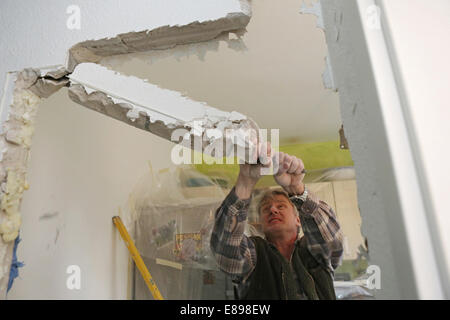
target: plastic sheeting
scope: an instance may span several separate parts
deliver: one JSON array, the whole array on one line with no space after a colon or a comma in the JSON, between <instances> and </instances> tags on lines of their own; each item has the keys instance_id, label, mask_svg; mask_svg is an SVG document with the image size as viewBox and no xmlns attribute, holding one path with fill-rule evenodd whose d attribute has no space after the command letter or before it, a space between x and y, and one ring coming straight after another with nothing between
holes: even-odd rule
<instances>
[{"instance_id":1,"label":"plastic sheeting","mask_svg":"<svg viewBox=\"0 0 450 320\"><path fill-rule=\"evenodd\" d=\"M141 179L131 194L122 220L133 235L138 249L158 287L165 299L233 299L233 286L230 279L218 268L209 246L210 237L214 223L215 212L230 190L222 188L208 177L200 173L190 166L180 166L173 170L165 169L156 174L151 171ZM263 236L256 211L257 202L266 189L257 189L254 194L254 198L248 214L248 221L245 232L247 236L256 235ZM134 276L134 299L154 299L136 268ZM327 172L326 178L341 177L343 171L352 173L351 167ZM350 298L362 292L351 291L347 288L343 291L337 288L342 298Z\"/></svg>"},{"instance_id":2,"label":"plastic sheeting","mask_svg":"<svg viewBox=\"0 0 450 320\"><path fill-rule=\"evenodd\" d=\"M336 298L339 300L375 300L374 296L369 292L360 286L356 285L349 285L343 286L335 285Z\"/></svg>"},{"instance_id":3,"label":"plastic sheeting","mask_svg":"<svg viewBox=\"0 0 450 320\"><path fill-rule=\"evenodd\" d=\"M140 181L131 194L124 219L128 230L132 230L137 247L164 298L169 299L225 299L232 298L233 289L230 281L223 273L219 271L209 245L210 237L214 222L215 212L225 197L227 193L208 178L189 166L181 166L172 171L165 169L156 174L149 173ZM135 277L134 299L153 299L140 274L136 270Z\"/></svg>"}]
</instances>

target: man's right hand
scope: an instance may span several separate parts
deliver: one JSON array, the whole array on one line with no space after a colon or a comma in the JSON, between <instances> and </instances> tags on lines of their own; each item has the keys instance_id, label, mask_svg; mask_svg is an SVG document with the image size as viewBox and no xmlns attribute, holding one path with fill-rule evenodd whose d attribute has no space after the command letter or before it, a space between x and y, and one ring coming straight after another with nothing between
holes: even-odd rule
<instances>
[{"instance_id":1,"label":"man's right hand","mask_svg":"<svg viewBox=\"0 0 450 320\"><path fill-rule=\"evenodd\" d=\"M250 198L254 188L261 176L261 169L265 167L270 167L272 163L271 154L271 148L270 143L266 142L268 143L258 145L258 158L263 162L256 164L240 164L240 170L239 175L235 187L235 192L239 199L248 199Z\"/></svg>"}]
</instances>

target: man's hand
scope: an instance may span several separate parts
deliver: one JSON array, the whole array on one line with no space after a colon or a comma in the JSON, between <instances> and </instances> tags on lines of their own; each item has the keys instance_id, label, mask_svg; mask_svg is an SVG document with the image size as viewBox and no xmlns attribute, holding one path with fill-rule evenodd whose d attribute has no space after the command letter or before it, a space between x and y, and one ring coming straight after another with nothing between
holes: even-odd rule
<instances>
[{"instance_id":1,"label":"man's hand","mask_svg":"<svg viewBox=\"0 0 450 320\"><path fill-rule=\"evenodd\" d=\"M248 199L251 195L254 188L261 176L261 169L264 167L268 168L272 165L271 152L271 148L270 143L267 143L258 145L258 158L262 161L257 164L240 164L240 170L239 175L236 183L235 190L237 196L241 199Z\"/></svg>"},{"instance_id":2,"label":"man's hand","mask_svg":"<svg viewBox=\"0 0 450 320\"><path fill-rule=\"evenodd\" d=\"M305 175L304 171L304 165L301 159L287 154L279 151L279 156L278 163L279 161L278 172L274 176L275 181L289 194L302 195L305 189L303 182L302 182Z\"/></svg>"}]
</instances>

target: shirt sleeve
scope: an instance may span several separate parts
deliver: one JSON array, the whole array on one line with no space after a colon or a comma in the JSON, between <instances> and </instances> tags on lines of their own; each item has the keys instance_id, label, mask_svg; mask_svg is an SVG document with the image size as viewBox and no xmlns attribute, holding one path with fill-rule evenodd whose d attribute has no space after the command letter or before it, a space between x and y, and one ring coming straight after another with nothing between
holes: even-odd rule
<instances>
[{"instance_id":1,"label":"shirt sleeve","mask_svg":"<svg viewBox=\"0 0 450 320\"><path fill-rule=\"evenodd\" d=\"M296 206L300 216L301 224L306 240L307 248L315 259L323 266L333 274L335 269L340 265L343 253L343 237L340 225L336 217L334 210L326 203L318 199L316 195L308 191L308 195L305 201L295 198L291 199Z\"/></svg>"},{"instance_id":2,"label":"shirt sleeve","mask_svg":"<svg viewBox=\"0 0 450 320\"><path fill-rule=\"evenodd\" d=\"M256 250L254 244L244 233L248 210L250 205L251 199L243 200L239 199L235 193L235 189L233 188L215 213L215 221L210 242L210 246L218 265L221 270L232 277L232 279L239 282L247 279L256 266Z\"/></svg>"}]
</instances>

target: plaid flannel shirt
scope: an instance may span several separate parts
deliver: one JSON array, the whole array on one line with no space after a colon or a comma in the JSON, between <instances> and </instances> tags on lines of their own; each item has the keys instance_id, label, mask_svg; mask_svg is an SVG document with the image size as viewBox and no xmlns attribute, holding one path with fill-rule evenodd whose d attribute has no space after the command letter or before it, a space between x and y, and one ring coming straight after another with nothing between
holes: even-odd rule
<instances>
[{"instance_id":1,"label":"plaid flannel shirt","mask_svg":"<svg viewBox=\"0 0 450 320\"><path fill-rule=\"evenodd\" d=\"M251 240L244 234L248 211L251 199L242 200L238 198L233 188L216 212L215 222L210 241L210 245L219 267L224 272L229 275L238 286L239 297L243 295L249 286L249 278L256 265L257 258L255 246ZM334 271L340 264L343 252L341 227L332 208L309 191L308 196L305 202L299 199L293 199L294 204L298 210L304 235L306 239L307 247L314 258L334 276Z\"/></svg>"}]
</instances>

